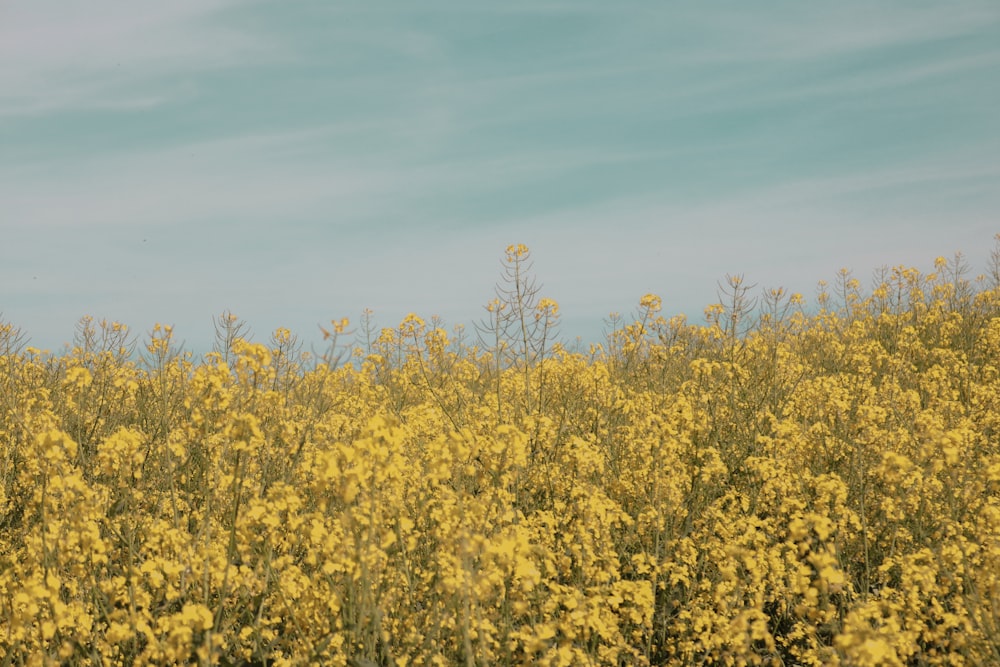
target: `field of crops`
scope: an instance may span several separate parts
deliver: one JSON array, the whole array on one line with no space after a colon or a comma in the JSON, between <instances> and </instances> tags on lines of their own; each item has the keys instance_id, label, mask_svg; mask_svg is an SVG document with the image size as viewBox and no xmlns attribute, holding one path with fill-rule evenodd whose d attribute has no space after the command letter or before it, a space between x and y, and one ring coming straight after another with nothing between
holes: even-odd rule
<instances>
[{"instance_id":1,"label":"field of crops","mask_svg":"<svg viewBox=\"0 0 1000 667\"><path fill-rule=\"evenodd\" d=\"M865 288L846 271L808 298L775 290L758 293L731 277L700 323L660 316L660 298L647 294L628 318L615 319L605 345L573 351L556 342L560 309L533 287L527 248L512 246L495 300L477 329L450 329L412 315L392 330L339 321L328 326L328 354L304 355L292 333L279 329L265 342L248 342L236 317L219 317L217 351L200 360L176 351L170 327L158 327L130 353L131 332L117 323L81 321L73 349L50 355L26 346L18 329L5 323L0 337L0 665L220 664L225 665L1000 665L1000 261L984 279L965 278L961 258L937 261L930 272L889 268Z\"/></svg>"}]
</instances>

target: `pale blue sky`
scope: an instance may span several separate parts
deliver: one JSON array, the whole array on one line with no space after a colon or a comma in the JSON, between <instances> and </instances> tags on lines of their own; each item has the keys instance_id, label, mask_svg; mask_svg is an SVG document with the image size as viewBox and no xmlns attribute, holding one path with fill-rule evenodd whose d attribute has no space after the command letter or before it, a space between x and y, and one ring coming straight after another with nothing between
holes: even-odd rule
<instances>
[{"instance_id":1,"label":"pale blue sky","mask_svg":"<svg viewBox=\"0 0 1000 667\"><path fill-rule=\"evenodd\" d=\"M748 281L812 295L817 282L848 266L864 281L880 265L930 266L934 256L963 250L975 270L983 269L1000 219L1000 1L792 2L421 1L83 0L7 0L0 9L0 311L42 347L59 349L83 314L123 321L143 335L157 321L171 324L192 350L211 346L213 317L227 308L247 320L262 341L276 326L288 326L307 342L319 339L317 325L371 308L381 326L395 326L408 311L466 325L478 320L497 280L504 246L517 241L531 246L544 294L562 304L564 338L598 339L609 311L629 312L645 292L661 294L667 314L682 312L698 322L725 273L744 273Z\"/></svg>"}]
</instances>

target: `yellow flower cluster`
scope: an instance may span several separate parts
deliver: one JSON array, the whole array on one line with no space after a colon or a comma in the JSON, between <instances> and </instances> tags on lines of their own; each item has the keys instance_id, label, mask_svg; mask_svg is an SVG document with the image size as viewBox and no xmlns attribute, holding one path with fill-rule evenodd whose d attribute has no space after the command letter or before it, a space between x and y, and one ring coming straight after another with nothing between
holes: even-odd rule
<instances>
[{"instance_id":1,"label":"yellow flower cluster","mask_svg":"<svg viewBox=\"0 0 1000 667\"><path fill-rule=\"evenodd\" d=\"M967 282L943 259L929 276L904 267L886 271L868 296L846 271L811 311L801 295L769 290L759 314L742 310L746 284L730 278L731 300L710 307L704 327L662 317L659 296L642 296L634 322L621 324L587 354L523 342L521 353L475 345L416 314L372 337L346 366L295 354L292 332L278 329L270 346L236 337L199 364L173 349L170 327L156 327L140 360L130 354L123 325L83 321L81 343L60 356L6 344L0 365L0 662L17 665L693 665L980 665L1000 662L1000 288ZM557 303L538 300L535 319L556 318ZM340 319L323 335L334 340L349 324ZM527 257L524 246L509 247L511 262ZM0 342L10 342L16 330L2 326ZM487 314L509 307L498 300Z\"/></svg>"}]
</instances>

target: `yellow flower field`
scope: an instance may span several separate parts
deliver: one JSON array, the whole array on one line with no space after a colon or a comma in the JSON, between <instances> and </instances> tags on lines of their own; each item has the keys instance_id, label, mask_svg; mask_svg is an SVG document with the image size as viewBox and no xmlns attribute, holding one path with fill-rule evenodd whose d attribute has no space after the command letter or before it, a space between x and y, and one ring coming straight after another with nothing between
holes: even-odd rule
<instances>
[{"instance_id":1,"label":"yellow flower field","mask_svg":"<svg viewBox=\"0 0 1000 667\"><path fill-rule=\"evenodd\" d=\"M571 350L558 343L559 306L534 286L528 248L511 246L497 293L474 333L410 315L395 329L373 330L369 313L354 331L345 319L328 325L326 355L304 355L293 333L279 328L266 344L246 340L236 316L219 317L217 351L197 360L177 351L170 327L157 327L131 355L132 334L122 324L82 320L72 349L53 356L27 346L13 324L0 328L0 659L1 665L857 665L1000 665L1000 252L986 278L966 279L961 258L937 260L930 274L903 267L885 269L867 291L846 271L810 299L775 289L756 294L738 278L728 278L704 325L660 316L661 298L647 294L629 318L616 317L605 345Z\"/></svg>"}]
</instances>

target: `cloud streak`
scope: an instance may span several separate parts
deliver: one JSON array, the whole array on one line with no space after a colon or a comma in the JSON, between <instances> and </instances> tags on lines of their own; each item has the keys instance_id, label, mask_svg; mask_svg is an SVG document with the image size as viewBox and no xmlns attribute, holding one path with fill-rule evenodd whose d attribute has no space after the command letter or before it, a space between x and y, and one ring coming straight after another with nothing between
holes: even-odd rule
<instances>
[{"instance_id":1,"label":"cloud streak","mask_svg":"<svg viewBox=\"0 0 1000 667\"><path fill-rule=\"evenodd\" d=\"M164 96L162 78L172 74L187 74L234 67L246 67L279 57L277 43L262 36L226 27L217 16L242 4L229 0L181 0L138 7L108 0L75 0L54 5L43 3L21 3L5 6L0 24L0 117L48 114L64 111L133 109L154 106L185 90L181 83ZM158 92L151 92L151 81Z\"/></svg>"}]
</instances>

